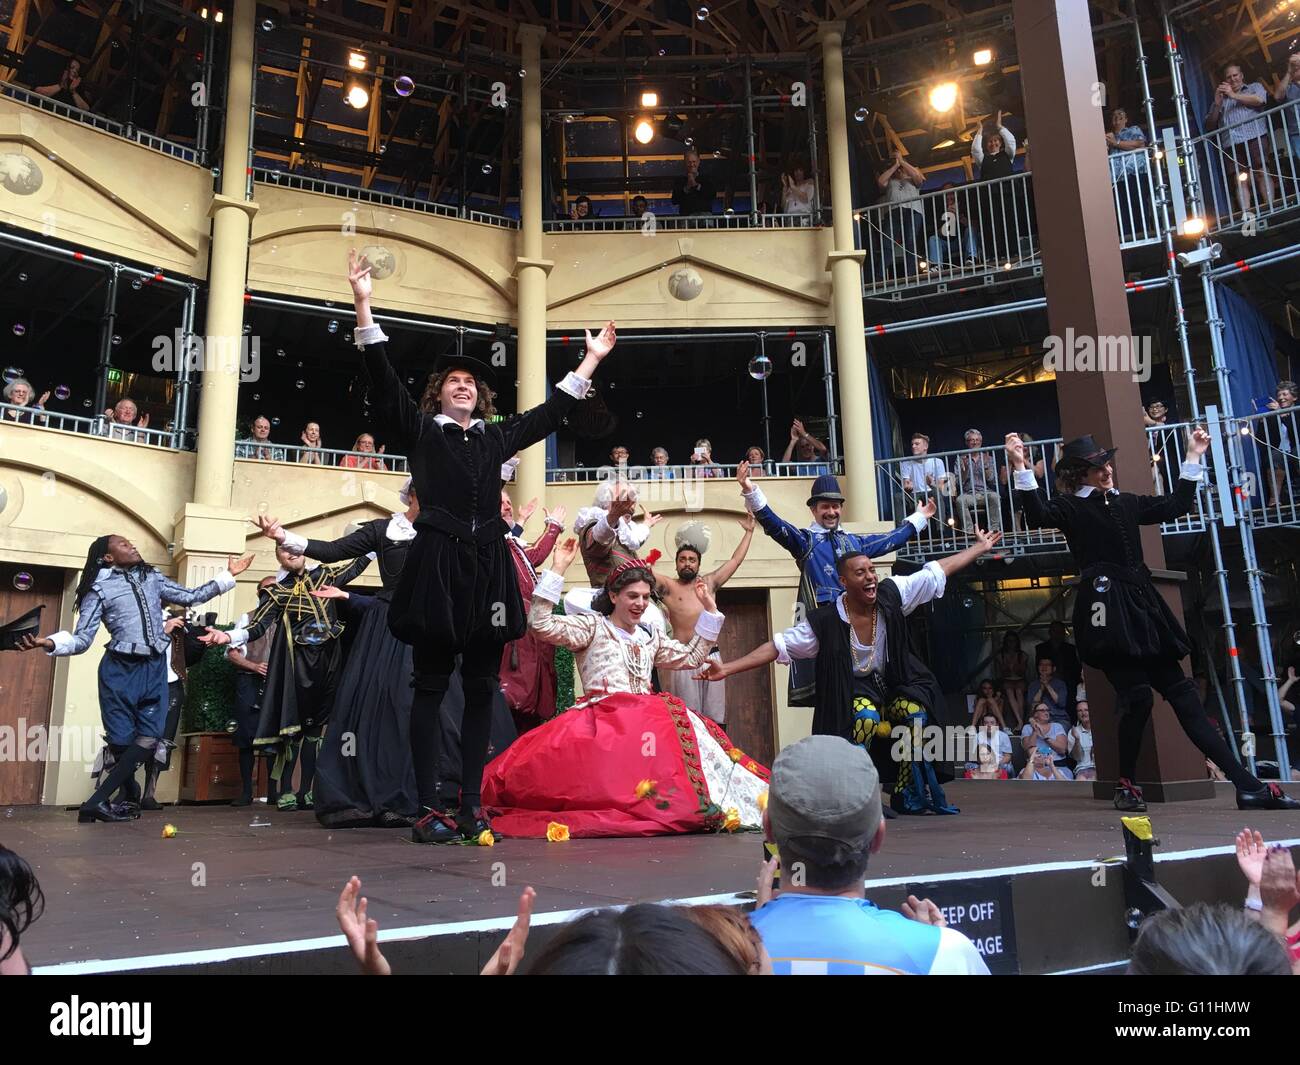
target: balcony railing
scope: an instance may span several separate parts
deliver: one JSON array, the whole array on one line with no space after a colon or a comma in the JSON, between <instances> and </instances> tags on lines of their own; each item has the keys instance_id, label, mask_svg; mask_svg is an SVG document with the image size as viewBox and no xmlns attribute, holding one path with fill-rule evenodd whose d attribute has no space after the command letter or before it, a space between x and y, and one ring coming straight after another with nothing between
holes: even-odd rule
<instances>
[{"instance_id":1,"label":"balcony railing","mask_svg":"<svg viewBox=\"0 0 1300 1065\"><path fill-rule=\"evenodd\" d=\"M202 154L194 146L178 143L141 129L102 116L10 83L0 83L0 94L39 109L132 141L152 150L192 163L203 164Z\"/></svg>"},{"instance_id":2,"label":"balcony railing","mask_svg":"<svg viewBox=\"0 0 1300 1065\"><path fill-rule=\"evenodd\" d=\"M560 219L544 221L542 229L546 232L643 232L649 234L660 231L729 229L770 229L815 228L821 224L813 216L804 214L746 214L729 212L720 214L696 215L662 215L618 217L614 218Z\"/></svg>"},{"instance_id":3,"label":"balcony railing","mask_svg":"<svg viewBox=\"0 0 1300 1065\"><path fill-rule=\"evenodd\" d=\"M279 444L271 441L239 440L235 446L235 458L241 460L322 466L358 472L375 472L410 473L406 456L374 452L362 452Z\"/></svg>"},{"instance_id":4,"label":"balcony railing","mask_svg":"<svg viewBox=\"0 0 1300 1065\"><path fill-rule=\"evenodd\" d=\"M702 484L711 481L735 480L738 465L706 464L615 467L611 465L564 467L547 469L547 483L597 483L618 477L633 483L642 483L669 491L676 484ZM830 473L843 475L843 461L826 459L821 461L784 463L765 462L761 471L751 466L751 476L755 478L800 478L807 479Z\"/></svg>"},{"instance_id":5,"label":"balcony railing","mask_svg":"<svg viewBox=\"0 0 1300 1065\"><path fill-rule=\"evenodd\" d=\"M1137 247L1162 241L1163 237L1157 205L1158 201L1155 180L1151 169L1154 164L1151 150L1143 148L1111 153L1108 158L1114 203L1119 230L1121 248Z\"/></svg>"},{"instance_id":6,"label":"balcony railing","mask_svg":"<svg viewBox=\"0 0 1300 1065\"><path fill-rule=\"evenodd\" d=\"M1300 524L1300 408L1292 406L1240 419L1237 424L1245 475L1240 504L1248 513L1252 525L1263 527L1292 526Z\"/></svg>"},{"instance_id":7,"label":"balcony railing","mask_svg":"<svg viewBox=\"0 0 1300 1065\"><path fill-rule=\"evenodd\" d=\"M261 183L340 198L378 206L401 208L453 218L460 217L457 207L450 205L356 186L263 167L254 167L254 180Z\"/></svg>"},{"instance_id":8,"label":"balcony railing","mask_svg":"<svg viewBox=\"0 0 1300 1065\"><path fill-rule=\"evenodd\" d=\"M883 460L876 463L878 497L881 520L900 525L923 501L934 499L938 510L925 529L899 550L899 556L922 561L954 553L972 544L974 527L1003 531L1000 551L1006 556L1067 551L1066 541L1058 530L1029 528L1014 502L1014 487L1002 445ZM1141 494L1169 494L1179 476L1189 424L1150 427L1147 431L1151 473L1149 483L1127 482L1124 489ZM1027 456L1034 469L1039 487L1050 498L1057 490L1053 468L1057 460L1061 438L1027 442ZM1162 532L1167 535L1201 532L1212 517L1213 494L1201 489L1190 514L1162 526Z\"/></svg>"},{"instance_id":9,"label":"balcony railing","mask_svg":"<svg viewBox=\"0 0 1300 1065\"><path fill-rule=\"evenodd\" d=\"M1300 205L1300 102L1291 102L1262 110L1246 121L1220 128L1190 140L1187 145L1197 161L1202 197L1209 213L1208 228L1211 233L1233 230L1265 229L1269 218Z\"/></svg>"},{"instance_id":10,"label":"balcony railing","mask_svg":"<svg viewBox=\"0 0 1300 1065\"><path fill-rule=\"evenodd\" d=\"M105 416L87 417L51 411L34 407L0 403L0 425L18 424L106 438L127 443L143 444L174 449L179 449L181 445L178 435L170 428L143 428L110 422Z\"/></svg>"}]
</instances>

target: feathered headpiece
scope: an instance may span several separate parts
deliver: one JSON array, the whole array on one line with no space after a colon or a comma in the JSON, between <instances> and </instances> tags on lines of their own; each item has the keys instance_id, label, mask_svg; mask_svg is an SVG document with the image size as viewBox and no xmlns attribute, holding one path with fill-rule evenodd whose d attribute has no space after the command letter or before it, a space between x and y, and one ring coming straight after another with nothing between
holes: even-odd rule
<instances>
[{"instance_id":1,"label":"feathered headpiece","mask_svg":"<svg viewBox=\"0 0 1300 1065\"><path fill-rule=\"evenodd\" d=\"M655 548L643 559L629 559L613 569L606 579L604 586L606 590L610 589L619 576L629 571L641 569L651 570L653 566L661 557L661 552Z\"/></svg>"},{"instance_id":2,"label":"feathered headpiece","mask_svg":"<svg viewBox=\"0 0 1300 1065\"><path fill-rule=\"evenodd\" d=\"M683 525L676 534L674 539L678 554L683 549L690 549L702 558L709 548L711 541L711 529L702 521L694 520Z\"/></svg>"}]
</instances>

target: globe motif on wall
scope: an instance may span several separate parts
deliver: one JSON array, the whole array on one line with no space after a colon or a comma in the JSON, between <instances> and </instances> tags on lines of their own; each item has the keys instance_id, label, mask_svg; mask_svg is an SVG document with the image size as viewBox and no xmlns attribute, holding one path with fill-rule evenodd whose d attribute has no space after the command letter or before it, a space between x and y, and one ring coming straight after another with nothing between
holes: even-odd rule
<instances>
[{"instance_id":1,"label":"globe motif on wall","mask_svg":"<svg viewBox=\"0 0 1300 1065\"><path fill-rule=\"evenodd\" d=\"M393 253L383 246L373 245L363 247L361 251L371 264L371 280L383 280L393 275L397 267L396 259Z\"/></svg>"},{"instance_id":2,"label":"globe motif on wall","mask_svg":"<svg viewBox=\"0 0 1300 1065\"><path fill-rule=\"evenodd\" d=\"M689 266L678 269L669 277L668 284L669 292L676 298L683 301L689 301L699 296L703 288L704 280L697 270Z\"/></svg>"},{"instance_id":3,"label":"globe motif on wall","mask_svg":"<svg viewBox=\"0 0 1300 1065\"><path fill-rule=\"evenodd\" d=\"M18 195L33 195L40 189L43 183L43 174L38 164L30 157L16 153L0 153L0 184L8 191Z\"/></svg>"}]
</instances>

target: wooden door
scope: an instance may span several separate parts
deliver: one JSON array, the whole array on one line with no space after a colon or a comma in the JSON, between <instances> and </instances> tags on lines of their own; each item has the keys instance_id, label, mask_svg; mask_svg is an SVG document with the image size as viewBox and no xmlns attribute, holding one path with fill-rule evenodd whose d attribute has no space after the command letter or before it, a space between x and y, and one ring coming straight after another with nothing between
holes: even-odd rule
<instances>
[{"instance_id":1,"label":"wooden door","mask_svg":"<svg viewBox=\"0 0 1300 1065\"><path fill-rule=\"evenodd\" d=\"M726 681L726 721L724 727L733 742L747 754L769 768L776 752L771 666L728 677ZM718 642L723 661L730 661L743 656L770 639L772 634L768 608L768 593L762 589L731 589L724 587L719 594L719 608L727 617Z\"/></svg>"},{"instance_id":2,"label":"wooden door","mask_svg":"<svg viewBox=\"0 0 1300 1065\"><path fill-rule=\"evenodd\" d=\"M47 757L57 757L58 744L54 744L54 755L49 754L49 723L55 660L40 651L22 652L0 652L0 729L4 730L6 747L12 746L14 761L6 761L0 768L0 806L39 804L44 777L44 761L27 759L31 740L43 730L45 740L34 753L44 750ZM40 633L44 635L57 630L65 573L55 568L0 563L0 624L11 621L37 606L44 605ZM18 586L26 585L30 578L30 588L23 590Z\"/></svg>"}]
</instances>

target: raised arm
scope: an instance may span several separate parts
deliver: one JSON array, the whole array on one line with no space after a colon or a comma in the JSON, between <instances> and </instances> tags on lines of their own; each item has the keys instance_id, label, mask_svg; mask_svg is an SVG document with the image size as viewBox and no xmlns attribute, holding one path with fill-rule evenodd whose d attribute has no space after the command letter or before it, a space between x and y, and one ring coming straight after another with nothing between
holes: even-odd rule
<instances>
[{"instance_id":1,"label":"raised arm","mask_svg":"<svg viewBox=\"0 0 1300 1065\"><path fill-rule=\"evenodd\" d=\"M932 499L927 499L917 510L895 529L888 533L866 535L852 534L858 549L873 558L895 551L911 540L915 535L924 529L929 520L936 513L936 502Z\"/></svg>"},{"instance_id":2,"label":"raised arm","mask_svg":"<svg viewBox=\"0 0 1300 1065\"><path fill-rule=\"evenodd\" d=\"M749 462L744 460L738 465L737 479L742 489L742 494L747 510L754 515L766 534L780 544L797 562L801 562L809 550L809 535L780 518L768 505L762 490L754 485L749 475Z\"/></svg>"},{"instance_id":3,"label":"raised arm","mask_svg":"<svg viewBox=\"0 0 1300 1065\"><path fill-rule=\"evenodd\" d=\"M368 521L352 533L332 541L309 539L282 527L276 518L261 514L253 519L265 535L293 552L321 562L332 563L359 558L382 549L383 534L378 524Z\"/></svg>"},{"instance_id":4,"label":"raised arm","mask_svg":"<svg viewBox=\"0 0 1300 1065\"><path fill-rule=\"evenodd\" d=\"M1025 515L1028 526L1036 528L1056 528L1068 534L1070 522L1070 511L1059 499L1045 499L1041 496L1033 469L1029 466L1024 443L1017 434L1008 434L1006 438L1006 448L1009 464L1013 470L1012 483L1016 490L1015 501Z\"/></svg>"},{"instance_id":5,"label":"raised arm","mask_svg":"<svg viewBox=\"0 0 1300 1065\"><path fill-rule=\"evenodd\" d=\"M559 536L564 530L563 508L559 507L556 515L548 515L546 520L544 533L532 546L525 549L525 554L532 566L537 567L541 565L551 553Z\"/></svg>"},{"instance_id":6,"label":"raised arm","mask_svg":"<svg viewBox=\"0 0 1300 1065\"><path fill-rule=\"evenodd\" d=\"M705 663L716 642L725 618L716 608L716 603L705 579L696 579L695 593L703 609L697 621L694 635L689 642L684 644L665 636L661 636L655 652L655 663L656 667L677 670L695 668Z\"/></svg>"},{"instance_id":7,"label":"raised arm","mask_svg":"<svg viewBox=\"0 0 1300 1065\"><path fill-rule=\"evenodd\" d=\"M213 579L193 589L186 588L168 578L164 577L161 584L161 598L163 603L173 603L185 606L199 605L235 588L235 576L244 571L251 563L254 556L250 554L238 560L231 556L228 560L228 568Z\"/></svg>"},{"instance_id":8,"label":"raised arm","mask_svg":"<svg viewBox=\"0 0 1300 1065\"><path fill-rule=\"evenodd\" d=\"M728 581L739 568L745 558L750 547L755 526L755 518L753 514L748 513L739 522L744 531L740 542L730 558L716 570L709 574L705 578L709 585L711 590L715 591Z\"/></svg>"},{"instance_id":9,"label":"raised arm","mask_svg":"<svg viewBox=\"0 0 1300 1065\"><path fill-rule=\"evenodd\" d=\"M334 587L343 588L362 574L368 567L374 556L367 554L354 559L347 563L328 567L329 572L326 584Z\"/></svg>"},{"instance_id":10,"label":"raised arm","mask_svg":"<svg viewBox=\"0 0 1300 1065\"><path fill-rule=\"evenodd\" d=\"M717 680L775 662L787 665L793 660L815 658L819 650L819 643L809 621L805 620L799 624L782 632L774 634L773 638L745 656L728 663L708 662L697 676L698 679Z\"/></svg>"},{"instance_id":11,"label":"raised arm","mask_svg":"<svg viewBox=\"0 0 1300 1065\"><path fill-rule=\"evenodd\" d=\"M1206 430L1197 426L1190 433L1177 485L1171 494L1159 496L1138 496L1138 511L1137 520L1140 525L1153 525L1173 521L1191 511L1195 505L1197 488L1204 472L1203 457L1209 446L1209 436Z\"/></svg>"},{"instance_id":12,"label":"raised arm","mask_svg":"<svg viewBox=\"0 0 1300 1065\"><path fill-rule=\"evenodd\" d=\"M968 566L981 556L993 548L1001 539L1001 531L988 532L976 528L975 533L975 543L961 552L934 561L943 572L945 580Z\"/></svg>"},{"instance_id":13,"label":"raised arm","mask_svg":"<svg viewBox=\"0 0 1300 1065\"><path fill-rule=\"evenodd\" d=\"M372 387L372 398L376 405L379 418L397 438L404 452L410 454L422 431L424 417L388 361L384 342L388 339L373 319L370 304L372 285L370 275L371 263L354 249L349 251L348 276L353 293L356 316L354 339L363 356Z\"/></svg>"},{"instance_id":14,"label":"raised arm","mask_svg":"<svg viewBox=\"0 0 1300 1065\"><path fill-rule=\"evenodd\" d=\"M613 349L617 340L614 322L609 321L594 338L589 330L586 331L586 353L576 372L568 374L541 405L506 419L499 425L504 441L504 453L510 456L544 439L559 428L563 419L578 401L586 396L593 378L600 365Z\"/></svg>"},{"instance_id":15,"label":"raised arm","mask_svg":"<svg viewBox=\"0 0 1300 1065\"><path fill-rule=\"evenodd\" d=\"M541 641L577 652L586 650L592 642L599 620L596 614L557 615L553 612L563 595L563 575L577 553L577 541L570 537L555 550L554 569L541 572L539 576L530 607L528 619L529 627Z\"/></svg>"}]
</instances>

